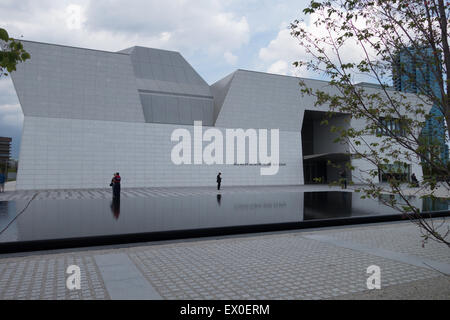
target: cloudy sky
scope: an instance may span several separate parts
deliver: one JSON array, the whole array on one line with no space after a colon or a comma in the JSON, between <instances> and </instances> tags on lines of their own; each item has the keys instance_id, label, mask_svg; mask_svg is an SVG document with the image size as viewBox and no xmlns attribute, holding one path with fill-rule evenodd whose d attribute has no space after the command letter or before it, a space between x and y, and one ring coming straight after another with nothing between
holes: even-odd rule
<instances>
[{"instance_id":1,"label":"cloudy sky","mask_svg":"<svg viewBox=\"0 0 450 320\"><path fill-rule=\"evenodd\" d=\"M304 17L302 11L310 1L306 0L126 0L0 0L0 26L7 29L11 37L44 42L111 51L116 51L136 45L179 51L210 85L238 68L284 74L302 76L321 79L319 75L301 73L292 67L292 62L299 59L303 53L293 38L289 35L288 25L295 19ZM17 158L23 119L18 100L10 79L4 77L0 82L0 136L12 136L14 141L13 146L13 157Z\"/></svg>"}]
</instances>

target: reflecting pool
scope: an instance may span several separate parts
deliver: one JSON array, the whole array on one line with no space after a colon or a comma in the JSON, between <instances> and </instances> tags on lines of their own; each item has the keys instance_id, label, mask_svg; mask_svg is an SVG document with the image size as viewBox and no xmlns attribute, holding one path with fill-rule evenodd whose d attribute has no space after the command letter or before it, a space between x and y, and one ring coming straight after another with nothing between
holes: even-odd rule
<instances>
[{"instance_id":1,"label":"reflecting pool","mask_svg":"<svg viewBox=\"0 0 450 320\"><path fill-rule=\"evenodd\" d=\"M136 234L145 234L187 230L211 229L266 225L300 224L312 221L323 222L345 219L349 220L360 217L370 217L399 214L395 210L383 205L380 200L361 199L359 193L345 192L305 192L255 193L257 192L188 196L167 196L144 198L124 198L118 202L110 199L54 200L33 200L25 211L19 216L28 201L18 201L0 202L0 243L20 242L46 240L75 239ZM412 203L425 211L449 211L449 201L411 198Z\"/></svg>"}]
</instances>

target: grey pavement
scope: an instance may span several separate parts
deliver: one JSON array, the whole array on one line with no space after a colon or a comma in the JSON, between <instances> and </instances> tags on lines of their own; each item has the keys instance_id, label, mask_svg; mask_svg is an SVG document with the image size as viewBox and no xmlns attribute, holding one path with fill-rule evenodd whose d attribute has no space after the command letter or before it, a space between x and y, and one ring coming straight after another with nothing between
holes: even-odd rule
<instances>
[{"instance_id":1,"label":"grey pavement","mask_svg":"<svg viewBox=\"0 0 450 320\"><path fill-rule=\"evenodd\" d=\"M5 186L4 191L15 191L16 189L16 181L9 181L5 183Z\"/></svg>"},{"instance_id":2,"label":"grey pavement","mask_svg":"<svg viewBox=\"0 0 450 320\"><path fill-rule=\"evenodd\" d=\"M366 225L234 236L137 244L124 246L0 255L0 299L262 299L390 299L425 299L429 298L450 299L450 294L448 277L442 273L450 267L450 247L431 241L422 246L421 231L409 221ZM73 264L81 267L81 289L71 291L65 288L66 267ZM367 268L375 264L381 268L381 290L368 290L366 283L368 277Z\"/></svg>"},{"instance_id":3,"label":"grey pavement","mask_svg":"<svg viewBox=\"0 0 450 320\"><path fill-rule=\"evenodd\" d=\"M448 300L450 296L450 277L446 276L442 276L434 278L393 285L380 290L368 290L361 292L331 298L329 299L344 300Z\"/></svg>"},{"instance_id":4,"label":"grey pavement","mask_svg":"<svg viewBox=\"0 0 450 320\"><path fill-rule=\"evenodd\" d=\"M137 268L135 264L130 260L127 254L123 253L110 253L112 254L97 255L94 257L98 266L108 292L112 299L153 299L151 300L161 299L161 297L145 279L141 272Z\"/></svg>"},{"instance_id":5,"label":"grey pavement","mask_svg":"<svg viewBox=\"0 0 450 320\"><path fill-rule=\"evenodd\" d=\"M111 188L95 189L68 189L46 190L12 190L12 186L10 190L0 194L0 201L25 200L29 200L37 193L36 199L52 199L56 200L75 199L110 199L112 194ZM216 186L206 187L156 187L134 188L127 188L124 184L121 191L121 198L151 197L168 197L179 196L202 195L207 194L216 195L217 191ZM314 191L345 191L352 192L355 187L350 187L344 190L339 187L319 184L317 185L303 185L281 186L222 186L221 191L222 194L238 193L255 193L276 191L277 192L291 192Z\"/></svg>"},{"instance_id":6,"label":"grey pavement","mask_svg":"<svg viewBox=\"0 0 450 320\"><path fill-rule=\"evenodd\" d=\"M16 190L16 181L10 181L5 184L5 192L0 194L0 201L23 200L30 200L37 192L37 199L52 199L56 200L73 199L105 199L111 197L111 188L83 189L55 189L33 190ZM347 189L343 189L338 186L333 186L321 184L309 184L307 185L287 185L265 186L221 186L221 193L225 194L236 193L245 193L252 192L257 193L267 191L285 192L328 191L343 191L352 192L356 189L360 189L363 185L357 184L349 185ZM146 197L179 196L209 194L217 194L216 186L192 187L154 187L128 188L123 184L122 189L121 196L125 198ZM426 187L410 188L405 183L402 188L403 195L420 196L433 194L434 196L448 198L450 194L448 187L443 184L438 184L435 190L432 191ZM390 187L385 183L378 184L382 189L381 193L390 194Z\"/></svg>"}]
</instances>

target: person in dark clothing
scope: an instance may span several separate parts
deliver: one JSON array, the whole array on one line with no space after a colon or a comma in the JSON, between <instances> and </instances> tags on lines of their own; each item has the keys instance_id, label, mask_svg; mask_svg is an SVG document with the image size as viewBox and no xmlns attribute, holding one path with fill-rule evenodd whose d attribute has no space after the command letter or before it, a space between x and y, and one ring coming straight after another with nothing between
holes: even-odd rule
<instances>
[{"instance_id":1,"label":"person in dark clothing","mask_svg":"<svg viewBox=\"0 0 450 320\"><path fill-rule=\"evenodd\" d=\"M113 198L117 198L116 199L120 198L121 182L121 178L119 174L117 171L111 181L111 185L113 190Z\"/></svg>"},{"instance_id":2,"label":"person in dark clothing","mask_svg":"<svg viewBox=\"0 0 450 320\"><path fill-rule=\"evenodd\" d=\"M221 172L219 172L217 176L217 189L220 190L221 183L222 179L221 176Z\"/></svg>"},{"instance_id":3,"label":"person in dark clothing","mask_svg":"<svg viewBox=\"0 0 450 320\"><path fill-rule=\"evenodd\" d=\"M412 185L415 187L419 187L419 183L417 178L414 172L411 176Z\"/></svg>"},{"instance_id":4,"label":"person in dark clothing","mask_svg":"<svg viewBox=\"0 0 450 320\"><path fill-rule=\"evenodd\" d=\"M113 178L111 180L110 187L113 187L114 183L115 173L113 173Z\"/></svg>"},{"instance_id":5,"label":"person in dark clothing","mask_svg":"<svg viewBox=\"0 0 450 320\"><path fill-rule=\"evenodd\" d=\"M4 187L6 180L6 178L4 174L0 171L0 193L4 192Z\"/></svg>"},{"instance_id":6,"label":"person in dark clothing","mask_svg":"<svg viewBox=\"0 0 450 320\"><path fill-rule=\"evenodd\" d=\"M345 170L342 170L340 173L342 188L345 189L347 188L347 183L346 174Z\"/></svg>"}]
</instances>

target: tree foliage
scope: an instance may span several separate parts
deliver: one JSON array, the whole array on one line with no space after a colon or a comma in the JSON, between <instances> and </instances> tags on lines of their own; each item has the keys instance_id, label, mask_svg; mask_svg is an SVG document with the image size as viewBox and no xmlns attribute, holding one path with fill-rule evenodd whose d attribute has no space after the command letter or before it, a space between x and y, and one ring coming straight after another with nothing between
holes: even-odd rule
<instances>
[{"instance_id":1,"label":"tree foliage","mask_svg":"<svg viewBox=\"0 0 450 320\"><path fill-rule=\"evenodd\" d=\"M412 186L397 179L410 162L422 165L425 173L421 182L421 194L434 199L438 190L445 189L450 198L450 167L447 160L442 157L442 144L448 142L450 118L449 77L450 59L448 30L449 12L449 2L445 0L341 0L313 1L304 11L316 27L324 29L324 33L312 33L303 21L297 20L291 24L291 33L308 54L306 59L294 62L294 66L303 67L321 73L330 79L329 85L333 90L313 89L300 82L302 93L316 97L316 106L326 105L330 108L329 117L337 113L349 115L348 120L352 125L332 129L340 133L337 142L348 145L353 159L363 159L372 165L361 175L361 196L380 199L387 205L399 210L422 228L424 240L432 239L450 246L448 225L435 225L434 220L427 218L409 197ZM348 60L345 51L349 46L358 48L360 55L358 59ZM355 83L358 78L368 79L378 84L377 89ZM404 82L402 91L392 90L392 80ZM390 176L388 184L375 183L382 174ZM352 170L359 170L350 163L346 165ZM427 121L435 126L431 129L426 126ZM430 114L432 105L438 111ZM440 134L436 140L436 133Z\"/></svg>"},{"instance_id":2,"label":"tree foliage","mask_svg":"<svg viewBox=\"0 0 450 320\"><path fill-rule=\"evenodd\" d=\"M8 32L4 29L0 27L0 77L5 76L12 72L16 70L17 63L23 62L30 58L30 54L24 50L22 43L19 41L9 37Z\"/></svg>"}]
</instances>

